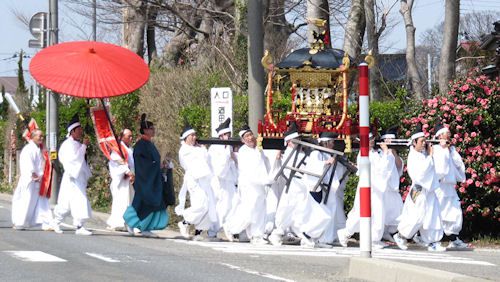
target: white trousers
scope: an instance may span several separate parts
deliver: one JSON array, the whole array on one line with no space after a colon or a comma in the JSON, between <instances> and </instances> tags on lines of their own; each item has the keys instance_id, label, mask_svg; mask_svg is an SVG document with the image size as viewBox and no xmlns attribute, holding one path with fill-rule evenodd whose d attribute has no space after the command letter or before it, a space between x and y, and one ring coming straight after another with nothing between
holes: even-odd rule
<instances>
[{"instance_id":1,"label":"white trousers","mask_svg":"<svg viewBox=\"0 0 500 282\"><path fill-rule=\"evenodd\" d=\"M123 217L125 211L130 204L131 203L130 182L129 178L126 179L122 177L112 177L110 188L112 196L112 203L111 212L110 216L107 221L107 225L112 228L123 227L125 223Z\"/></svg>"}]
</instances>

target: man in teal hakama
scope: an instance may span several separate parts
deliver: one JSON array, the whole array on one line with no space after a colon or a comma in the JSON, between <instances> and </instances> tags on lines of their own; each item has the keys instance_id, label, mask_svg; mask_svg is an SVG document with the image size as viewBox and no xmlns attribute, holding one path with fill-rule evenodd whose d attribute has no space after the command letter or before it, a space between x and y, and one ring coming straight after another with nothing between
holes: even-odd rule
<instances>
[{"instance_id":1,"label":"man in teal hakama","mask_svg":"<svg viewBox=\"0 0 500 282\"><path fill-rule=\"evenodd\" d=\"M136 176L134 184L135 195L131 205L126 210L124 217L129 233L133 234L132 228L138 228L144 237L158 237L150 230L162 230L168 225L168 215L163 197L163 187L161 170L160 166L161 162L161 158L157 149L151 140L155 133L154 127L152 122L146 121L146 116L144 113L141 118L140 131L142 135L141 139L135 144L133 152Z\"/></svg>"}]
</instances>

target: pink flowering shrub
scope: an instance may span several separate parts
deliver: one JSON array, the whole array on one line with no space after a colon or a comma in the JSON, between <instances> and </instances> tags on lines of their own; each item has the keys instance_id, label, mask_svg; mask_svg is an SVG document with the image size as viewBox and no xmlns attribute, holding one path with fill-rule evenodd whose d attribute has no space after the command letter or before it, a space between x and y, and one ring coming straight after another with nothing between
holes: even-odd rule
<instances>
[{"instance_id":1,"label":"pink flowering shrub","mask_svg":"<svg viewBox=\"0 0 500 282\"><path fill-rule=\"evenodd\" d=\"M433 139L435 123L441 118L442 123L449 127L452 135L452 142L462 157L466 167L466 181L455 186L461 201L464 217L463 233L470 235L481 234L490 234L497 237L500 229L500 168L497 160L500 156L499 144L500 140L500 85L499 80L491 80L474 69L466 77L453 81L447 95L424 100L411 111L403 121L402 138L409 138L416 124L422 122L424 131L429 139ZM403 196L407 195L411 181L406 173L401 179Z\"/></svg>"}]
</instances>

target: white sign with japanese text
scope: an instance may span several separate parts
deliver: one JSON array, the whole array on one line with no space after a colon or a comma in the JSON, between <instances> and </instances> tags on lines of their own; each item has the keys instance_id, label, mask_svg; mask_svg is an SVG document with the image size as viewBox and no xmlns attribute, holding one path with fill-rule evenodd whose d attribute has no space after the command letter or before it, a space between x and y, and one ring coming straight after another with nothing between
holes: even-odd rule
<instances>
[{"instance_id":1,"label":"white sign with japanese text","mask_svg":"<svg viewBox=\"0 0 500 282\"><path fill-rule=\"evenodd\" d=\"M226 87L227 88L211 88L211 129L212 137L218 137L216 130L217 127L229 117L231 118L231 122L230 126L232 131L233 121L232 113L233 111L232 107L233 103L232 98L232 93L231 89Z\"/></svg>"}]
</instances>

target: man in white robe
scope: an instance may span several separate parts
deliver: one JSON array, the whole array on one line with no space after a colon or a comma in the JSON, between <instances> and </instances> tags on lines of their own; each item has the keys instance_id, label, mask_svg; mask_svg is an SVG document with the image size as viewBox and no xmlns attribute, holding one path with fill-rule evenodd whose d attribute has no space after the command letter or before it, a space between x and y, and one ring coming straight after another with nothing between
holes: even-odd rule
<instances>
[{"instance_id":1,"label":"man in white robe","mask_svg":"<svg viewBox=\"0 0 500 282\"><path fill-rule=\"evenodd\" d=\"M280 196L275 218L275 228L269 237L269 241L276 246L280 246L283 242L283 237L286 232L290 231L299 237L302 246L311 248L315 246L315 241L320 235L318 227L323 226L329 218L326 209L322 209L309 193L309 190L304 183L304 176L301 172L296 172L290 182L288 192L284 188ZM290 157L296 145L291 141L300 137L295 123L292 124L285 134L284 141L287 147L282 157L283 162ZM298 153L296 167L304 169L306 160L299 167L299 164L306 156L302 150L294 154L288 162L286 166L293 166L293 160ZM283 172L288 179L291 175L291 171L285 168Z\"/></svg>"},{"instance_id":2,"label":"man in white robe","mask_svg":"<svg viewBox=\"0 0 500 282\"><path fill-rule=\"evenodd\" d=\"M437 176L439 180L439 186L435 191L441 211L441 216L444 232L450 238L450 242L447 248L466 248L469 246L457 237L462 228L463 219L461 206L459 198L455 188L456 183L465 181L465 166L460 155L456 150L455 146L450 146L450 130L439 123L435 127L435 137L440 140L440 144L433 145L433 157Z\"/></svg>"},{"instance_id":3,"label":"man in white robe","mask_svg":"<svg viewBox=\"0 0 500 282\"><path fill-rule=\"evenodd\" d=\"M393 139L396 139L397 131L397 127L393 127L384 132L381 137L382 142L380 145L381 151L378 152L381 156L381 161L380 165L384 167L380 176L380 184L383 194L383 219L384 233L383 238L393 242L393 238L391 234L397 233L397 227L399 223L399 217L401 214L403 206L403 201L399 189L400 180L403 170L403 161L395 149L388 147Z\"/></svg>"},{"instance_id":4,"label":"man in white robe","mask_svg":"<svg viewBox=\"0 0 500 282\"><path fill-rule=\"evenodd\" d=\"M130 147L132 140L132 132L128 129L124 129L120 136L120 142L122 146L122 151L128 159L123 159L119 152L112 151L110 155L111 159L108 164L111 178L110 188L112 197L112 203L111 214L107 221L108 229L113 230L124 230L125 224L123 217L124 212L130 204L132 199L131 194L131 183L133 183L134 177L134 167L133 152Z\"/></svg>"},{"instance_id":5,"label":"man in white robe","mask_svg":"<svg viewBox=\"0 0 500 282\"><path fill-rule=\"evenodd\" d=\"M31 139L23 148L20 155L20 176L19 181L12 198L12 218L13 228L17 230L22 230L39 224L43 230L48 230L55 229L59 234L61 230L54 226L53 218L49 203L49 199L40 195L40 185L44 172L44 161L41 149L43 142L43 134L41 130L36 129L31 132Z\"/></svg>"},{"instance_id":6,"label":"man in white robe","mask_svg":"<svg viewBox=\"0 0 500 282\"><path fill-rule=\"evenodd\" d=\"M385 183L383 182L384 176L389 170L391 163L391 155L380 152L374 149L375 141L374 135L370 132L369 149L370 170L371 196L371 210L372 248L379 249L387 246L381 241L384 231L384 217L385 213L383 203L383 197L386 187ZM353 207L347 216L346 227L337 231L339 242L343 247L347 247L348 239L353 235L360 232L360 188L358 184L355 196ZM357 162L359 165L360 159L360 154L357 155Z\"/></svg>"},{"instance_id":7,"label":"man in white robe","mask_svg":"<svg viewBox=\"0 0 500 282\"><path fill-rule=\"evenodd\" d=\"M439 186L439 179L435 172L435 167L433 157L433 150L432 146L426 146L425 137L424 133L419 125L411 138L412 145L408 157L408 173L412 180L411 188L405 200L398 228L398 232L393 237L399 248L404 250L408 248L406 240L411 238L420 245L428 246L428 251L446 251L446 248L441 246L440 241L443 236L443 228L440 215L439 203L435 193L436 188Z\"/></svg>"},{"instance_id":8,"label":"man in white robe","mask_svg":"<svg viewBox=\"0 0 500 282\"><path fill-rule=\"evenodd\" d=\"M178 223L180 231L183 237L190 238L189 231L189 225L194 225L195 229L195 235L192 239L197 241L205 239L200 235L203 231L208 230L217 223L216 204L211 185L213 174L210 166L208 152L204 146L197 144L196 139L197 138L195 130L187 126L181 135L180 139L182 140L181 147L179 151L179 160L180 164L185 171L183 184L179 196L179 204L175 209L176 214L183 216L184 220ZM190 202L191 206L185 209L186 193L189 190Z\"/></svg>"},{"instance_id":9,"label":"man in white robe","mask_svg":"<svg viewBox=\"0 0 500 282\"><path fill-rule=\"evenodd\" d=\"M217 221L209 231L209 238L214 238L219 230L226 221L226 219L233 207L235 200L237 177L236 155L233 151L232 145L220 145L214 144L209 147L208 151L210 162L214 176L212 184L212 187L216 201ZM216 131L221 140L227 140L231 137L230 118L220 124Z\"/></svg>"},{"instance_id":10,"label":"man in white robe","mask_svg":"<svg viewBox=\"0 0 500 282\"><path fill-rule=\"evenodd\" d=\"M233 234L238 234L245 230L252 244L260 245L269 243L264 238L266 219L266 198L269 187L273 182L269 174L270 165L268 160L263 153L257 146L257 142L255 137L249 127L245 126L239 133L241 139L244 144L239 150L237 159L238 167L238 191L240 200L234 212L223 226L225 234L228 240L233 241Z\"/></svg>"},{"instance_id":11,"label":"man in white robe","mask_svg":"<svg viewBox=\"0 0 500 282\"><path fill-rule=\"evenodd\" d=\"M310 203L310 207L315 210L317 214L311 218L317 221L314 229L310 229L307 234L315 239L316 243L314 246L324 248L332 248L333 242L337 239L338 199L338 190L342 188L345 182L342 178L346 172L346 167L336 160L331 154L317 150L313 150L309 156L305 170L322 175L326 165L330 164L331 166L322 181L322 185L328 185L331 179L328 195L325 190L313 191L312 190L318 181L318 177L307 175L304 176L304 181L310 193L310 197L316 199ZM339 136L331 132L322 132L317 140L320 146L330 149L334 149L335 139ZM326 205L324 201L327 196ZM310 226L310 223L305 223ZM345 212L342 210L342 214Z\"/></svg>"},{"instance_id":12,"label":"man in white robe","mask_svg":"<svg viewBox=\"0 0 500 282\"><path fill-rule=\"evenodd\" d=\"M58 226L67 215L71 214L73 220L73 224L76 228L75 235L92 235L92 232L88 230L83 226L85 221L91 217L91 209L86 192L88 180L91 176L91 172L85 158L87 147L90 143L88 137L83 138L83 130L79 122L77 114L75 115L68 125L68 138L62 143L58 153L60 161L64 169L64 173L61 181L57 204L54 210L54 216ZM79 141L83 139L83 144Z\"/></svg>"}]
</instances>

